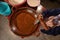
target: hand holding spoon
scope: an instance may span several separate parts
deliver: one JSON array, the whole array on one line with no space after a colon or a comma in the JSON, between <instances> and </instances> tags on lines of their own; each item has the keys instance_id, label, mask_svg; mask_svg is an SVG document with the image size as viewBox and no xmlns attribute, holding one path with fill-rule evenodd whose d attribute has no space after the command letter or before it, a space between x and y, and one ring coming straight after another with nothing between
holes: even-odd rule
<instances>
[{"instance_id":1,"label":"hand holding spoon","mask_svg":"<svg viewBox=\"0 0 60 40\"><path fill-rule=\"evenodd\" d=\"M37 24L40 20L41 25L43 26L45 30L48 30L49 28L46 24L43 19L43 17L41 13L42 13L42 10L43 6L41 5L37 7L37 12L36 10L38 18L39 19L37 19L35 24Z\"/></svg>"}]
</instances>

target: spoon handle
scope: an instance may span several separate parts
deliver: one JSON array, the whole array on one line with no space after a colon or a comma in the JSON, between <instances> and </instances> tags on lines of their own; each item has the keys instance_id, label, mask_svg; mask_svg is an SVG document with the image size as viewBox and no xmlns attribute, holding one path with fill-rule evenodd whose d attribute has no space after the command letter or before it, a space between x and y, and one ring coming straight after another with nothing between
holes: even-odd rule
<instances>
[{"instance_id":1,"label":"spoon handle","mask_svg":"<svg viewBox=\"0 0 60 40\"><path fill-rule=\"evenodd\" d=\"M48 30L49 28L44 21L43 16L42 14L43 10L44 7L41 5L37 7L37 13L38 19L40 22L42 26L45 30Z\"/></svg>"},{"instance_id":2,"label":"spoon handle","mask_svg":"<svg viewBox=\"0 0 60 40\"><path fill-rule=\"evenodd\" d=\"M39 14L39 18L41 26L46 30L50 29L49 28L44 21L42 17L41 18Z\"/></svg>"}]
</instances>

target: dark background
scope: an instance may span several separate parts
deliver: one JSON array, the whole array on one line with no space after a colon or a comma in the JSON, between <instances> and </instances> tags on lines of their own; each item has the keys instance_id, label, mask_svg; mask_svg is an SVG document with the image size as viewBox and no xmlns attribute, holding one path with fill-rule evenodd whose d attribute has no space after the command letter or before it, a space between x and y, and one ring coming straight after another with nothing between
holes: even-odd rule
<instances>
[{"instance_id":1,"label":"dark background","mask_svg":"<svg viewBox=\"0 0 60 40\"><path fill-rule=\"evenodd\" d=\"M56 8L60 8L60 0L41 0L41 4L46 8L49 9ZM5 0L0 0L0 1L4 1Z\"/></svg>"}]
</instances>

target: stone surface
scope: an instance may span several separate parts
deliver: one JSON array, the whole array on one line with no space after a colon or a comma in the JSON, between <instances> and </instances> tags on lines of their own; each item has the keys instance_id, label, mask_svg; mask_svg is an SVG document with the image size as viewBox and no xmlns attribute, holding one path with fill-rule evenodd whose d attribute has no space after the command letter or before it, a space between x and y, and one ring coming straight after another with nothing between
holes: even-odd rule
<instances>
[{"instance_id":1,"label":"stone surface","mask_svg":"<svg viewBox=\"0 0 60 40\"><path fill-rule=\"evenodd\" d=\"M0 40L60 40L60 35L56 36L47 35L42 33L41 33L39 37L32 36L24 38L24 39L14 34L10 29L9 25L9 21L6 17L2 16L0 16Z\"/></svg>"}]
</instances>

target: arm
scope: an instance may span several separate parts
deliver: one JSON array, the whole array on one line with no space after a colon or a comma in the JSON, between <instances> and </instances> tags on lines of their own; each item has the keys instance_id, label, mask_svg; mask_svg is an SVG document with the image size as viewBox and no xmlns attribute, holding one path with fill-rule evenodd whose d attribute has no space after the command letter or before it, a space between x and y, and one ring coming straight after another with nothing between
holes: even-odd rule
<instances>
[{"instance_id":1,"label":"arm","mask_svg":"<svg viewBox=\"0 0 60 40\"><path fill-rule=\"evenodd\" d=\"M55 26L57 27L51 28L48 30L42 29L41 32L42 32L49 35L59 35L60 33L60 26ZM60 9L54 9L50 10L47 10L43 12L43 14L44 18L52 16L56 16L56 15L60 14Z\"/></svg>"},{"instance_id":2,"label":"arm","mask_svg":"<svg viewBox=\"0 0 60 40\"><path fill-rule=\"evenodd\" d=\"M60 12L60 8L55 8L57 9L51 9L47 10L42 13L43 17L46 18L51 16L55 16L59 14Z\"/></svg>"}]
</instances>

